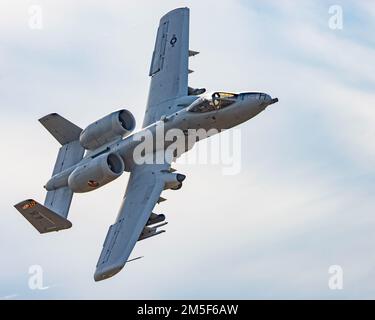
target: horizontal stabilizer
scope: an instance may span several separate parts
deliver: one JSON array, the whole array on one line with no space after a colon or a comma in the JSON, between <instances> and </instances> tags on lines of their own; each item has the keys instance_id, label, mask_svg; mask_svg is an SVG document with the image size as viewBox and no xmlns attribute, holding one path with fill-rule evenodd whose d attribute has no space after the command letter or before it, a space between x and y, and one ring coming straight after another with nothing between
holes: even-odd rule
<instances>
[{"instance_id":1,"label":"horizontal stabilizer","mask_svg":"<svg viewBox=\"0 0 375 320\"><path fill-rule=\"evenodd\" d=\"M72 227L72 223L58 214L49 209L34 200L30 199L21 202L14 207L37 229L41 234L58 231L71 228Z\"/></svg>"},{"instance_id":2,"label":"horizontal stabilizer","mask_svg":"<svg viewBox=\"0 0 375 320\"><path fill-rule=\"evenodd\" d=\"M52 191L48 191L45 199L44 206L48 208L54 212L65 218L67 218L71 204L73 196L73 193L69 187L64 187Z\"/></svg>"},{"instance_id":3,"label":"horizontal stabilizer","mask_svg":"<svg viewBox=\"0 0 375 320\"><path fill-rule=\"evenodd\" d=\"M58 154L53 171L52 176L54 176L75 165L81 161L83 157L84 153L84 149L80 144L78 140L77 140L62 146L59 151ZM46 207L66 218L68 215L73 196L72 190L68 186L64 186L54 190L48 191L46 197L44 204Z\"/></svg>"},{"instance_id":4,"label":"horizontal stabilizer","mask_svg":"<svg viewBox=\"0 0 375 320\"><path fill-rule=\"evenodd\" d=\"M78 140L81 133L82 129L61 116L56 113L52 113L40 119L39 120L44 127L50 132L61 145L64 145L72 142Z\"/></svg>"}]
</instances>

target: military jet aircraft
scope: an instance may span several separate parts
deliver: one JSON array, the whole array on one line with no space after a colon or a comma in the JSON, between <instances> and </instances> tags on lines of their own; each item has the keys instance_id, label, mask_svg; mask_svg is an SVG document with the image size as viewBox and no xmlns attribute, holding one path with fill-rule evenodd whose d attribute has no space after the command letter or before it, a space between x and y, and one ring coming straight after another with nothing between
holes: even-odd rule
<instances>
[{"instance_id":1,"label":"military jet aircraft","mask_svg":"<svg viewBox=\"0 0 375 320\"><path fill-rule=\"evenodd\" d=\"M164 133L174 129L179 129L187 139L193 129L218 130L228 129L247 121L278 101L267 94L255 92L236 93L220 92L206 94L204 89L193 88L188 85L189 65L189 57L197 55L196 51L189 50L189 8L178 8L168 13L161 19L157 34L149 75L151 79L148 101L142 129L135 133L136 121L129 110L119 110L93 123L83 130L56 113L49 114L39 120L61 145L51 178L46 184L47 195L43 206L32 198L21 202L14 206L41 234L70 228L72 224L67 218L72 199L74 193L82 193L94 191L120 177L125 172L131 172L127 188L116 222L109 228L96 269L94 280L99 281L110 278L119 272L128 261L130 254L138 241L150 238L163 232L160 228L166 224L164 215L153 213L154 207L165 199L160 196L163 190L171 189L176 190L180 189L186 177L172 168L171 164L182 153L190 150L199 139L194 141L180 152L173 151L172 159L162 154L173 143L156 144L142 155L152 161L138 162L135 156L136 150L145 140L138 137L149 135L154 142L160 126ZM162 153L161 161L154 160Z\"/></svg>"}]
</instances>

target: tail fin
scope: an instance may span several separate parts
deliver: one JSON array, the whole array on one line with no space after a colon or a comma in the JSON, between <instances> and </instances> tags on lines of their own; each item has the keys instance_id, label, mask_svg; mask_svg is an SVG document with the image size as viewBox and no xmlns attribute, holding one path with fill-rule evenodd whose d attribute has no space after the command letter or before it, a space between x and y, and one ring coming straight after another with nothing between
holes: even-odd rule
<instances>
[{"instance_id":1,"label":"tail fin","mask_svg":"<svg viewBox=\"0 0 375 320\"><path fill-rule=\"evenodd\" d=\"M73 193L67 186L52 191L48 191L45 200L44 206L33 200L27 200L15 206L37 230L42 233L66 229L72 225L67 219L73 195ZM84 149L79 142L79 137L82 129L59 115L55 113L43 117L39 120L44 127L51 133L62 146L59 151L53 171L52 176L56 175L80 162L84 155ZM30 203L35 204L29 208L26 206Z\"/></svg>"},{"instance_id":2,"label":"tail fin","mask_svg":"<svg viewBox=\"0 0 375 320\"><path fill-rule=\"evenodd\" d=\"M70 221L62 217L51 210L40 204L34 200L30 199L21 202L14 207L42 234L60 230L69 229L72 225Z\"/></svg>"},{"instance_id":3,"label":"tail fin","mask_svg":"<svg viewBox=\"0 0 375 320\"><path fill-rule=\"evenodd\" d=\"M44 127L50 132L61 145L65 145L70 143L74 141L78 141L81 133L82 129L56 113L52 113L40 119L39 120Z\"/></svg>"}]
</instances>

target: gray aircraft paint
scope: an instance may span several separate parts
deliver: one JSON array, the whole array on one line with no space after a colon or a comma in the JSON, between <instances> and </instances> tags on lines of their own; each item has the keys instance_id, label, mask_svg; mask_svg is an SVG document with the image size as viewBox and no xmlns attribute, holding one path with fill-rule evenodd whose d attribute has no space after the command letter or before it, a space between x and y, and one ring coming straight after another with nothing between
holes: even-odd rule
<instances>
[{"instance_id":1,"label":"gray aircraft paint","mask_svg":"<svg viewBox=\"0 0 375 320\"><path fill-rule=\"evenodd\" d=\"M96 268L94 279L100 281L114 276L125 266L137 241L143 240L165 232L159 228L166 225L165 216L152 213L156 204L165 200L160 196L164 189L180 189L186 176L174 172L169 162L138 165L133 160L134 149L142 142L137 138L147 133L155 138L160 127L166 132L172 129L187 131L194 129L215 129L219 132L236 126L252 118L277 101L266 94L253 92L236 94L216 93L212 95L193 96L188 94L197 93L201 94L206 90L188 88L188 58L199 53L189 49L189 8L179 8L168 13L160 21L150 68L151 83L142 130L132 133L135 127L135 120L130 111L122 110L113 113L95 122L83 130L57 114L52 114L42 118L41 122L62 146L59 153L51 179L46 183L47 195L44 206L31 199L20 202L15 207L41 233L63 230L72 227L67 218L73 192L87 192L95 190L119 177L124 170L130 172L130 179L116 221L109 229ZM152 148L152 155L167 149L172 142L162 144L162 149ZM198 112L206 107L208 111Z\"/></svg>"}]
</instances>

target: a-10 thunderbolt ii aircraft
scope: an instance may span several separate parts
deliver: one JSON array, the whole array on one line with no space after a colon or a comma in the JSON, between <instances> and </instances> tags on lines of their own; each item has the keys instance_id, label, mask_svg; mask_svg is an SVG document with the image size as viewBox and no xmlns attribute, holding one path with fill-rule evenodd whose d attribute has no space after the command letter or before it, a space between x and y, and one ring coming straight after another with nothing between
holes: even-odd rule
<instances>
[{"instance_id":1,"label":"a-10 thunderbolt ii aircraft","mask_svg":"<svg viewBox=\"0 0 375 320\"><path fill-rule=\"evenodd\" d=\"M121 176L124 171L131 172L125 195L116 221L109 229L96 268L94 279L99 281L112 277L124 267L137 241L147 239L163 232L160 228L166 224L164 215L152 213L155 205L165 200L161 196L163 190L171 189L176 190L181 188L186 175L176 173L171 164L180 154L191 149L197 139L181 152L174 150L172 159L166 156L164 152L172 143L157 144L143 152L143 158L153 161L139 162L135 154L136 150L146 140L138 138L151 136L151 140L155 142L159 126L164 133L174 129L180 130L186 138L196 129L215 129L220 131L234 127L256 116L268 106L279 101L266 94L255 92L238 93L216 92L209 95L205 94L205 89L195 89L188 86L189 67L188 63L189 57L199 53L189 50L189 8L180 8L167 13L160 21L150 69L151 85L142 129L134 134L135 119L129 110L121 110L113 113L82 129L55 113L43 117L39 121L57 140L61 145L51 179L45 185L47 192L44 206L31 198L14 206L41 234L70 228L72 224L67 218L72 199L74 193L82 193L94 191Z\"/></svg>"}]
</instances>

